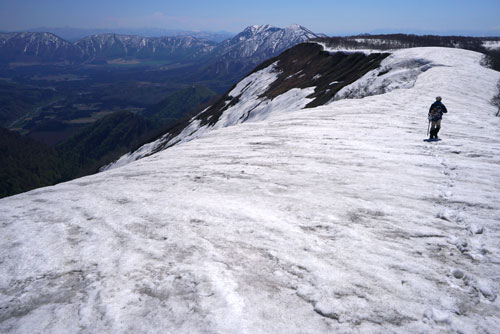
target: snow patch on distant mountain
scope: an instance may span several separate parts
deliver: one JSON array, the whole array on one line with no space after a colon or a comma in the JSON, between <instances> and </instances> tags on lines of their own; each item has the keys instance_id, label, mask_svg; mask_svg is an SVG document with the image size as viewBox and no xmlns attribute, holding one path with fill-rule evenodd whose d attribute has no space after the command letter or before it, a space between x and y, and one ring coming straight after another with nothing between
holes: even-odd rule
<instances>
[{"instance_id":1,"label":"snow patch on distant mountain","mask_svg":"<svg viewBox=\"0 0 500 334\"><path fill-rule=\"evenodd\" d=\"M172 57L184 61L206 55L215 49L216 43L190 36L166 37L145 37L129 35L109 34L99 34L84 38L76 42L75 45L84 51L86 55L92 59L102 57L124 57L151 58L149 57L166 59Z\"/></svg>"},{"instance_id":2,"label":"snow patch on distant mountain","mask_svg":"<svg viewBox=\"0 0 500 334\"><path fill-rule=\"evenodd\" d=\"M77 48L72 44L51 33L41 33L23 32L21 33L0 33L0 60L8 59L9 60L16 59L37 58L44 61L55 62L72 58L82 59L82 51Z\"/></svg>"}]
</instances>

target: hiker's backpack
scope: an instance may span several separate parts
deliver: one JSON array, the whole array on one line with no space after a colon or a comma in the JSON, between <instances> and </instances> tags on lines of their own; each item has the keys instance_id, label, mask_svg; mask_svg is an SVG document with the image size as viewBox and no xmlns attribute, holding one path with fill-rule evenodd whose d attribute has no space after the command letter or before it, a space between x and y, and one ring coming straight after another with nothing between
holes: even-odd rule
<instances>
[{"instance_id":1,"label":"hiker's backpack","mask_svg":"<svg viewBox=\"0 0 500 334\"><path fill-rule=\"evenodd\" d=\"M442 118L442 112L443 114L442 105L439 103L437 103L432 106L428 116L430 122L431 121L436 121Z\"/></svg>"}]
</instances>

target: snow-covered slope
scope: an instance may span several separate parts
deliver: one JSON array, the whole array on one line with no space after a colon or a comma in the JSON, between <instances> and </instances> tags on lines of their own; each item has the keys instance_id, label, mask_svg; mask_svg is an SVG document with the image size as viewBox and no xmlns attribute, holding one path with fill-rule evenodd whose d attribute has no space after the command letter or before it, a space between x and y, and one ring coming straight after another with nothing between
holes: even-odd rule
<instances>
[{"instance_id":1,"label":"snow-covered slope","mask_svg":"<svg viewBox=\"0 0 500 334\"><path fill-rule=\"evenodd\" d=\"M394 52L393 60L426 59L432 66L414 79L413 86L359 99L344 99L321 107L267 115L267 119L221 128L118 169L0 200L0 332L15 333L165 333L497 333L500 329L499 277L500 267L499 187L500 181L500 119L493 116L497 109L490 105L500 74L480 66L481 54L457 49L422 48ZM435 95L441 95L449 111L444 120L440 143L424 143L427 110Z\"/></svg>"}]
</instances>

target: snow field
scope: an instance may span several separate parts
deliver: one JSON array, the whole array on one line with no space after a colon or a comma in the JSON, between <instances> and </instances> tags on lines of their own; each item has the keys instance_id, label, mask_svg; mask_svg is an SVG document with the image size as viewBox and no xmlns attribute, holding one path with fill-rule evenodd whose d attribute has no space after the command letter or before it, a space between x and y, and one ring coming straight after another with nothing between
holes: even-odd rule
<instances>
[{"instance_id":1,"label":"snow field","mask_svg":"<svg viewBox=\"0 0 500 334\"><path fill-rule=\"evenodd\" d=\"M494 117L495 108L489 104L500 74L479 66L480 55L465 50L426 48L397 51L384 65L398 64L405 59L425 59L433 66L417 76L413 86L359 99L340 100L323 107L268 114L266 119L205 132L202 136L122 167L99 174L0 200L0 331L12 333L118 332L127 333L315 333L348 332L377 333L398 332L493 333L499 331L499 241L500 119ZM428 107L439 94L450 112L443 119L440 143L424 143Z\"/></svg>"},{"instance_id":2,"label":"snow field","mask_svg":"<svg viewBox=\"0 0 500 334\"><path fill-rule=\"evenodd\" d=\"M483 44L484 47L488 49L499 49L500 47L500 41L484 41Z\"/></svg>"}]
</instances>

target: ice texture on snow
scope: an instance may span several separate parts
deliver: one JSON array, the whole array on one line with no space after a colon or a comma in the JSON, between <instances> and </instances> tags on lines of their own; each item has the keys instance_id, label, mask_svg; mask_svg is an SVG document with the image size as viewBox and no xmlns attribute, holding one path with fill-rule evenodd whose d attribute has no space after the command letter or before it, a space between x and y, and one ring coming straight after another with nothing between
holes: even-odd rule
<instances>
[{"instance_id":1,"label":"ice texture on snow","mask_svg":"<svg viewBox=\"0 0 500 334\"><path fill-rule=\"evenodd\" d=\"M437 65L418 75L412 87L358 99L343 99L322 107L268 115L266 119L208 131L202 136L116 169L0 200L0 333L159 333L495 333L500 331L499 271L500 265L499 187L500 181L500 118L493 116L497 109L490 104L500 73L480 66L482 55L461 49L408 49L407 59L426 59ZM440 143L424 143L428 106L440 94L449 111L443 120ZM473 226L482 227L482 233L471 233ZM447 219L437 217L445 211Z\"/></svg>"}]
</instances>

